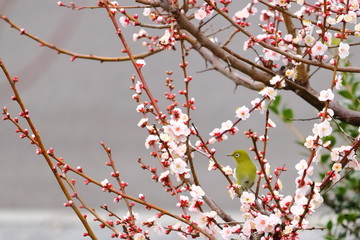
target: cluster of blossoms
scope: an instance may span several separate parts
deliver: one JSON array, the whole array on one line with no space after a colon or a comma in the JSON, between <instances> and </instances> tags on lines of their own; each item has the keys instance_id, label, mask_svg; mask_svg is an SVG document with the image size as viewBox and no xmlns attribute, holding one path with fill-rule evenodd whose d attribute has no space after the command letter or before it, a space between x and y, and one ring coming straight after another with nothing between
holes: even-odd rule
<instances>
[{"instance_id":1,"label":"cluster of blossoms","mask_svg":"<svg viewBox=\"0 0 360 240\"><path fill-rule=\"evenodd\" d=\"M331 142L324 140L333 133L331 123L335 112L329 107L335 96L334 89L342 89L342 77L338 74L329 88L321 91L317 99L326 107L317 115L321 120L313 125L312 134L307 137L304 146L311 151L309 160L302 159L295 165L298 175L295 180L296 190L294 194L285 196L281 194L282 184L279 178L281 173L286 168L277 168L273 171L276 177L272 177L270 164L265 157L265 153L256 148L257 141L266 142L270 137L266 134L259 136L250 130L244 134L253 140L257 160L261 167L257 173L259 180L258 188L267 193L245 191L241 192L236 184L231 183L228 187L231 198L238 194L241 205L240 209L243 220L242 224L218 224L219 217L215 211L203 211L205 192L201 187L192 183L194 175L189 163L194 156L193 150L204 154L210 161L208 171L220 169L227 179L235 172L228 166L222 167L215 159L215 149L208 147L228 139L229 135L234 135L239 132L238 123L247 120L253 111L264 113L267 109L265 99L271 103L276 99L279 89L288 87L301 76L298 71L300 64L318 65L327 64L329 68L339 65L339 60L346 59L350 52L350 44L346 42L351 36L360 37L360 24L356 21L360 12L358 0L341 1L321 0L312 4L302 0L290 1L284 0L262 1L254 0L234 11L229 11L231 0L207 1L202 4L196 0L189 0L186 5L173 15L182 14L192 23L197 23L199 32L206 33L201 28L214 18L225 13L230 26L239 25L233 35L227 39L225 47L238 32L244 33L247 37L243 47L244 52L253 48L256 52L255 63L273 72L275 76L261 83L267 85L257 93L262 96L251 101L251 109L244 105L235 110L236 121L227 120L209 133L210 137L206 142L200 136L193 147L190 141L190 137L198 136L197 130L191 127L189 115L183 112L175 98L175 94L166 92L166 98L172 102L167 108L168 116L157 109L155 100L150 98L150 102L139 100L144 88L143 82L133 80L132 89L136 92L133 96L137 103L136 111L143 116L137 125L149 131L144 145L159 162L161 166L161 172L158 176L156 167L150 169L153 179L161 183L170 194L177 197L177 207L183 211L182 217L216 238L230 239L235 236L250 240L254 234L260 234L264 240L271 239L276 236L282 239L297 239L299 230L307 229L309 225L307 218L324 202L320 192L323 188L323 182L313 182L314 163L319 161L322 151L329 151L333 165L327 176L335 183L340 180L342 168L350 168L359 171L360 165L356 158L356 151L349 145L331 148ZM177 42L191 37L185 29L175 27L176 18L162 10L159 6L145 7L141 16L129 14L125 8L120 8L118 2L112 1L110 11L113 15L122 14L118 20L122 27L137 26L141 27L133 36L133 41L143 40L142 45L152 51L156 48L163 50L174 50ZM160 234L167 234L173 230L178 232L180 239L199 236L193 226L180 224L164 227L154 216L141 224ZM293 21L298 21L297 27L285 34L279 24L286 21L285 16L291 17ZM248 34L247 30L256 14L259 16L261 32ZM186 96L188 102L183 105L189 112L195 108L193 99L188 99L186 89L178 92ZM101 184L103 191L109 191L112 186L106 178ZM277 125L267 116L265 122L266 130ZM143 232L138 232L133 235L133 239L145 239L147 234ZM215 41L215 33L205 35L214 43L221 46L221 41ZM137 59L136 64L140 69L147 63L142 59ZM151 36L154 31L144 31L146 27L160 30L158 35ZM188 48L183 46L182 56L185 60ZM149 115L154 115L156 124L150 124ZM144 18L155 25L143 24L140 18ZM294 14L288 12L290 8L297 8ZM173 186L172 178L176 179L178 187ZM178 3L174 0L169 8L175 7ZM185 69L188 64L184 61L180 68ZM280 66L286 68L280 75ZM192 77L185 77L186 84ZM114 201L119 201L122 197L116 197ZM144 195L138 198L144 200Z\"/></svg>"},{"instance_id":2,"label":"cluster of blossoms","mask_svg":"<svg viewBox=\"0 0 360 240\"><path fill-rule=\"evenodd\" d=\"M342 1L318 1L314 4L305 3L301 0L296 2L279 0L270 2L269 6L279 7L285 11L291 8L301 7L295 13L303 27L297 30L296 35L292 34L285 34L269 21L273 19L280 22L284 21L283 17L273 8L261 10L259 18L263 32L248 39L244 45L244 51L260 43L271 46L276 46L277 51L271 50L265 47L263 49L264 55L261 56L262 63L270 67L278 67L280 59L286 66L289 62L289 58L281 53L285 53L302 58L308 57L310 59L314 58L320 61L328 61L332 64L337 62L329 58L335 55L330 49L337 48L337 53L341 59L348 58L350 51L350 45L343 41L352 36L360 37L360 23L356 24L358 14L360 13L358 0L353 0L349 1L348 5ZM234 14L234 18L240 26L247 27L251 25L250 17L259 11L256 9L257 0L253 2ZM320 18L316 21L307 20L316 11L324 20ZM341 33L341 29L346 23L346 31ZM298 55L300 47L303 55ZM292 60L291 64L299 64Z\"/></svg>"}]
</instances>

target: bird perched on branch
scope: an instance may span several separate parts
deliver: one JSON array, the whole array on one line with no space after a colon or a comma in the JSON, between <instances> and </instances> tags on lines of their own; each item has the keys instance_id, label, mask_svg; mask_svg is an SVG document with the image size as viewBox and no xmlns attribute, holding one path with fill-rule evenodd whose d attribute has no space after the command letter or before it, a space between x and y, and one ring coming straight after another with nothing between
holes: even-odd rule
<instances>
[{"instance_id":1,"label":"bird perched on branch","mask_svg":"<svg viewBox=\"0 0 360 240\"><path fill-rule=\"evenodd\" d=\"M228 156L232 156L236 162L237 163L235 171L235 176L238 185L241 185L241 190L245 191L251 188L254 184L256 176L257 169L255 165L251 159L250 158L247 152L244 150L238 149L240 150L236 150L230 155L226 155Z\"/></svg>"}]
</instances>

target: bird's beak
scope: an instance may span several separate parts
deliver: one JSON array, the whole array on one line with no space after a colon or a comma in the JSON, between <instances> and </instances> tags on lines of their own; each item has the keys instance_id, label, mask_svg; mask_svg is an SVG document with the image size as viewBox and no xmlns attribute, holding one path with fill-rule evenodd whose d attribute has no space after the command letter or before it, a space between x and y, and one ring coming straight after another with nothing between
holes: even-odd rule
<instances>
[{"instance_id":1,"label":"bird's beak","mask_svg":"<svg viewBox=\"0 0 360 240\"><path fill-rule=\"evenodd\" d=\"M232 156L232 154L228 154L225 156Z\"/></svg>"}]
</instances>

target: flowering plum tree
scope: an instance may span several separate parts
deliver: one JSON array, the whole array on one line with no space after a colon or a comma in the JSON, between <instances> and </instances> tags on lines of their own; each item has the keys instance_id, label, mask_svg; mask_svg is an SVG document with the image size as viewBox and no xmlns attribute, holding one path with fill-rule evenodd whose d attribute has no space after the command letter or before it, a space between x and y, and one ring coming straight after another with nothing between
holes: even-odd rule
<instances>
[{"instance_id":1,"label":"flowering plum tree","mask_svg":"<svg viewBox=\"0 0 360 240\"><path fill-rule=\"evenodd\" d=\"M299 231L312 229L308 219L323 203L325 194L360 168L356 153L360 145L360 122L358 81L349 78L360 72L360 68L351 66L349 60L350 49L358 45L357 39L360 35L360 23L356 24L360 12L358 0L321 0L317 1L291 0L254 0L242 1L220 0L153 0L115 1L99 0L96 5L84 6L74 3L57 2L59 7L88 11L105 11L123 47L124 57L111 58L82 54L77 54L48 43L19 27L6 16L1 15L1 19L22 34L59 53L69 55L71 60L86 59L103 62L127 60L131 62L135 73L131 79L132 100L137 103L136 110L140 117L138 124L148 135L144 142L154 161L147 164L139 157L140 168L148 171L150 177L168 192L169 196L176 199L180 214L147 201L145 195L131 196L126 193L127 183L122 179L113 159L111 149L101 143L109 159L106 165L112 168L111 179L97 180L83 171L82 167L73 167L55 154L54 148L46 148L17 88L19 79L9 73L4 62L0 60L0 66L14 93L12 99L21 107L20 118L13 116L7 107L3 107L3 119L12 123L22 138L28 139L36 148L36 153L43 156L67 199L63 206L72 208L86 229L83 235L97 240L96 235L83 211L87 210L102 227L110 229L114 238L139 240L152 238L150 228L162 235L175 234L181 239L199 238L214 239L298 239ZM196 52L211 66L210 70L219 72L236 84L258 92L259 96L249 103L245 102L234 112L235 119L225 120L220 127L216 127L206 136L202 135L191 114L196 110L195 99L190 94L192 77L189 68L189 51ZM282 91L287 91L302 98L319 111L309 135L303 143L308 155L303 159L299 159L295 166L298 174L294 179L297 188L293 194L284 196L281 192L282 187L281 174L287 168L274 166L267 157L270 128L277 126L270 118L270 111L283 117L285 121L292 121L292 109L286 109L281 112L278 108ZM244 133L251 143L258 167L256 185L250 190L243 192L232 176L234 170L219 161L214 147L238 133L241 123L250 118L255 110L265 115L262 134L250 129ZM182 88L176 90L171 70L167 72L164 110L151 91L143 69L155 63L145 60L148 56L175 50L181 58ZM194 162L196 158L206 158L209 162L209 171L218 171L228 183L225 187L233 199L240 198L240 211L242 216L239 220L224 211L221 205L216 204L202 187ZM69 178L68 173L75 174L87 184L93 184L112 194L114 202L125 204L129 215L121 217L107 205L100 206L109 216L105 219L79 195L76 186L76 180ZM322 90L316 91L312 86L318 70L332 72L332 78L322 82ZM123 28L133 29L132 40L146 49L144 54L135 55L129 45L129 37L123 34ZM312 175L317 162L326 163L327 158L331 159L330 168L318 181ZM140 217L133 210L135 205L142 205L154 214L150 219L139 222ZM347 142L343 145L335 145L335 133L347 135ZM172 218L173 224L165 226L161 221L166 217ZM340 104L337 99L343 97L351 101L347 104ZM244 57L244 51L248 54L254 57ZM240 37L246 40L239 44Z\"/></svg>"}]
</instances>

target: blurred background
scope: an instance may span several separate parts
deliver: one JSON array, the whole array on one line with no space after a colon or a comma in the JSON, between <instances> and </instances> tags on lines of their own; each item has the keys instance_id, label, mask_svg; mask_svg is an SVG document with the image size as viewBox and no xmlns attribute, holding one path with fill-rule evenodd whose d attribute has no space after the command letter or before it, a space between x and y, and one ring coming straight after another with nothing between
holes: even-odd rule
<instances>
[{"instance_id":1,"label":"blurred background","mask_svg":"<svg viewBox=\"0 0 360 240\"><path fill-rule=\"evenodd\" d=\"M103 142L110 147L122 180L129 183L128 193L135 196L142 192L149 202L177 211L174 199L169 198L160 185L151 180L148 172L141 170L137 162L138 157L142 157L144 163L157 166L143 145L148 132L136 126L141 117L135 110L137 104L131 99L130 78L135 72L129 62L100 63L96 61L77 59L72 62L69 56L58 54L11 29L7 23L0 21L0 56L12 76L17 75L20 81L17 85L24 102L47 148L53 147L57 156L63 157L66 162L74 167L82 166L85 173L100 181L106 178L111 179L111 169L104 164L108 158L99 143ZM7 121L0 121L0 239L80 239L84 230L71 209L62 207L65 199L43 158L35 154L35 148L15 133L15 127ZM0 12L27 32L59 47L78 53L114 57L121 56L122 46L104 9L86 10L80 11L57 7L57 1L37 0L0 0ZM191 117L202 135L207 139L208 133L228 119L235 121L235 109L243 105L251 106L249 102L260 95L242 87L235 88L235 84L215 71L204 71L208 66L194 51L188 57L189 66L188 73L193 76L190 93L196 100L196 109ZM283 173L284 194L291 194L295 188L294 179L297 174L293 166L305 156L305 150L296 143L298 139L294 132L277 117L272 115L271 119L276 122L277 128L271 129L267 157L272 167L285 166L289 169ZM164 98L166 71L173 70L174 84L178 90L183 88L183 78L178 68L181 58L176 51L165 51L147 58L143 71L153 93L161 102ZM227 211L238 217L240 204L238 199L230 200L226 189L227 183L218 172L208 172L206 159L197 154L195 163L199 171L199 178L206 193ZM224 165L236 165L226 155L239 148L249 149L251 142L241 133L251 128L262 136L264 127L264 116L254 112L251 118L239 124L240 133L219 144L215 144L217 158ZM91 186L84 187L79 182L79 194L93 207L98 209L101 204L112 204L113 196ZM291 93L281 92L287 107L294 108L296 118L307 118L316 116L316 111ZM19 107L11 100L12 92L4 76L0 73L0 106L7 106L13 117L19 113ZM310 134L312 122L296 122L292 125L305 137ZM132 34L138 32L137 28L124 29L128 41L132 43ZM95 6L97 1L76 1L80 5ZM148 50L132 45L134 54ZM125 215L126 211L123 206L113 205L115 209ZM109 232L99 231L103 239L110 239ZM321 235L321 231L309 231L310 236ZM134 211L143 212L143 207L137 207ZM242 54L242 42L238 48ZM315 216L321 220L322 214Z\"/></svg>"}]
</instances>

